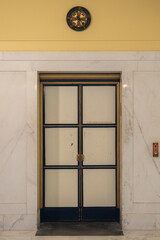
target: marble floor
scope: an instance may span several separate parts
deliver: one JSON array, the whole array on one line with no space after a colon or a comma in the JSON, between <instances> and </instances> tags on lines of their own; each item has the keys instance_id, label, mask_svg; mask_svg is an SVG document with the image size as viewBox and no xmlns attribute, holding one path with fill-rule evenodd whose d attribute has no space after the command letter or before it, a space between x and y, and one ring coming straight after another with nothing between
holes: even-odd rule
<instances>
[{"instance_id":1,"label":"marble floor","mask_svg":"<svg viewBox=\"0 0 160 240\"><path fill-rule=\"evenodd\" d=\"M77 237L71 236L35 236L35 233L37 232L31 231L0 231L0 240L160 240L160 231L124 231L124 236L75 236Z\"/></svg>"}]
</instances>

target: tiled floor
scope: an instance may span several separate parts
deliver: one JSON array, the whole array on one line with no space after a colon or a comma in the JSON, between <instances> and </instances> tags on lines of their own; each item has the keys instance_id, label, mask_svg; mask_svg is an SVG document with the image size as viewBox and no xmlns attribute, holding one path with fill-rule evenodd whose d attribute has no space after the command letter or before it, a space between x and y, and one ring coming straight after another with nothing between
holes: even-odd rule
<instances>
[{"instance_id":1,"label":"tiled floor","mask_svg":"<svg viewBox=\"0 0 160 240\"><path fill-rule=\"evenodd\" d=\"M124 232L124 236L80 236L76 237L72 236L51 236L53 237L47 236L35 236L35 232L33 231L23 232L25 231L8 231L10 232L1 231L0 234L0 240L160 240L160 231L126 231Z\"/></svg>"}]
</instances>

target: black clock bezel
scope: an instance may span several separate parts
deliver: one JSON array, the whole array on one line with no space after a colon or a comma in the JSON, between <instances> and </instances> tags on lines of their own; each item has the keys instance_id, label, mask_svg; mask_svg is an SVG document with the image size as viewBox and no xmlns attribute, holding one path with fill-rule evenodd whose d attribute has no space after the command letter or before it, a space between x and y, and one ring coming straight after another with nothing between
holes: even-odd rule
<instances>
[{"instance_id":1,"label":"black clock bezel","mask_svg":"<svg viewBox=\"0 0 160 240\"><path fill-rule=\"evenodd\" d=\"M67 13L66 20L68 25L72 30L77 31L82 31L86 29L87 29L90 24L91 20L91 16L89 12L86 8L79 6L75 7L74 7L68 11L70 12ZM84 11L87 16L87 21L85 25L83 27L79 27L73 26L70 20L71 15L74 11L78 11L76 10Z\"/></svg>"}]
</instances>

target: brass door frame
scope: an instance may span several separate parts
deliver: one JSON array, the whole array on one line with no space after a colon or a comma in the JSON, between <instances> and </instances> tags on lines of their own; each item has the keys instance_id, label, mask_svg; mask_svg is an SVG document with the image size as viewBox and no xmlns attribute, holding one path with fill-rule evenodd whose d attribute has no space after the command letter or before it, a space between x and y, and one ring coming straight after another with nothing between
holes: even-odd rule
<instances>
[{"instance_id":1,"label":"brass door frame","mask_svg":"<svg viewBox=\"0 0 160 240\"><path fill-rule=\"evenodd\" d=\"M120 208L120 81L120 74L116 73L118 74L41 74L39 75L40 79L40 128L40 138L41 152L40 157L41 161L40 168L41 175L40 180L40 208L43 208L43 86L44 84L49 86L53 84L53 82L49 82L49 81L54 80L54 84L61 85L68 85L66 84L73 85L86 85L84 84L91 85L89 84L94 85L93 84L98 86L103 85L115 84L117 87L117 98L116 96L117 102L117 143L116 141L117 147L117 190L117 208ZM67 80L72 80L68 83ZM81 146L79 148L80 152L81 150ZM83 80L84 79L87 81L83 82ZM103 81L107 79L107 82ZM81 124L81 120L80 118L80 123L78 124ZM74 82L75 79L78 80ZM79 92L80 90L81 92L81 86L80 88ZM94 80L94 83L93 81L89 80Z\"/></svg>"}]
</instances>

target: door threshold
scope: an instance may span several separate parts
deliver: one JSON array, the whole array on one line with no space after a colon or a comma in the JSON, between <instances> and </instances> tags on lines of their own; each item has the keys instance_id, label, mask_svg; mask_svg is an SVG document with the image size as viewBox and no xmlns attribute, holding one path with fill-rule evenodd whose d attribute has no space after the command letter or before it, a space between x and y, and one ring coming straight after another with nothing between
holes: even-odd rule
<instances>
[{"instance_id":1,"label":"door threshold","mask_svg":"<svg viewBox=\"0 0 160 240\"><path fill-rule=\"evenodd\" d=\"M40 224L40 228L38 230L36 234L36 236L114 236L123 235L122 229L120 223L116 222L46 222Z\"/></svg>"}]
</instances>

